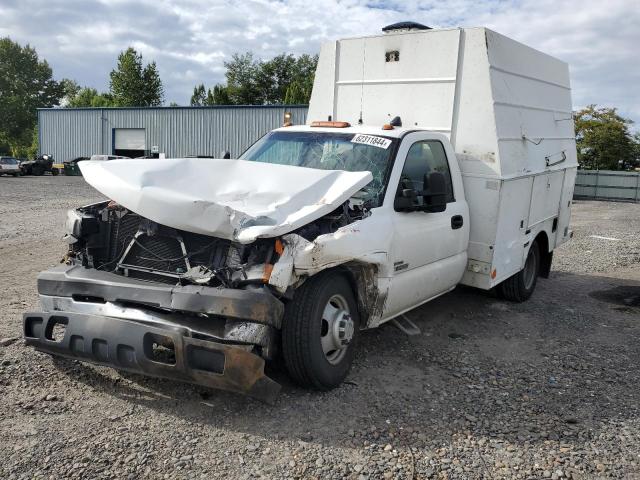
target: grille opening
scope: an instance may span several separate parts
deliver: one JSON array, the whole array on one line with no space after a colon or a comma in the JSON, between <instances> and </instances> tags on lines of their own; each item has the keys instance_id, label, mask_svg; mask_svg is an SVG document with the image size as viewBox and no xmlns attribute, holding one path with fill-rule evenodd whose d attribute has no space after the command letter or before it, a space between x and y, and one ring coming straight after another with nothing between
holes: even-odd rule
<instances>
[{"instance_id":1,"label":"grille opening","mask_svg":"<svg viewBox=\"0 0 640 480\"><path fill-rule=\"evenodd\" d=\"M45 331L45 338L52 341L57 342L61 342L63 341L68 323L68 318L59 316L52 316L49 321L49 322Z\"/></svg>"},{"instance_id":2,"label":"grille opening","mask_svg":"<svg viewBox=\"0 0 640 480\"><path fill-rule=\"evenodd\" d=\"M162 335L150 333L146 333L144 340L144 353L147 358L152 361L169 365L176 365L175 348L173 340L169 337Z\"/></svg>"},{"instance_id":3,"label":"grille opening","mask_svg":"<svg viewBox=\"0 0 640 480\"><path fill-rule=\"evenodd\" d=\"M104 257L96 261L97 265L105 265L102 269L141 280L174 285L179 282L178 276L187 271L189 267L203 266L212 270L226 266L229 255L239 255L236 250L230 248L232 243L228 240L183 231L156 224L131 212L122 215L118 212L110 211L108 221L109 235L108 246L104 250ZM136 236L135 243L131 243Z\"/></svg>"},{"instance_id":4,"label":"grille opening","mask_svg":"<svg viewBox=\"0 0 640 480\"><path fill-rule=\"evenodd\" d=\"M105 304L106 302L105 298L95 296L85 295L74 294L73 296L72 294L72 299L77 302L88 303L94 303Z\"/></svg>"}]
</instances>

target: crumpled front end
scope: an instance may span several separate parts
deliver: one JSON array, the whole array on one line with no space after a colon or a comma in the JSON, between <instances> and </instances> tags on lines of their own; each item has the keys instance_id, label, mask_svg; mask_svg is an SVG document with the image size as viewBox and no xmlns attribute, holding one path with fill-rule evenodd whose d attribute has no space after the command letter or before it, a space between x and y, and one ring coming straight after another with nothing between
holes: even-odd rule
<instances>
[{"instance_id":1,"label":"crumpled front end","mask_svg":"<svg viewBox=\"0 0 640 480\"><path fill-rule=\"evenodd\" d=\"M271 403L281 387L264 374L265 361L276 358L285 303L293 297L296 287L321 270L341 266L353 273L360 309L379 318L384 296L378 295L385 257L383 246L371 244L363 250L363 239L380 237L373 234L377 226L369 221L371 212L356 194L335 205L325 205L328 212L283 235L254 238L252 242L244 243L237 238L198 233L158 223L114 201L96 203L69 212L65 230L69 250L61 266L41 273L37 282L43 311L24 314L24 334L27 343L42 351L125 370L243 393ZM287 230L294 225L286 220Z\"/></svg>"},{"instance_id":2,"label":"crumpled front end","mask_svg":"<svg viewBox=\"0 0 640 480\"><path fill-rule=\"evenodd\" d=\"M37 281L43 311L26 313L23 318L25 342L41 351L147 375L188 382L245 394L270 403L274 402L281 387L264 374L265 359L273 356L284 308L282 302L263 289L243 290L192 286L172 286L141 281L77 266L61 266L42 273Z\"/></svg>"}]
</instances>

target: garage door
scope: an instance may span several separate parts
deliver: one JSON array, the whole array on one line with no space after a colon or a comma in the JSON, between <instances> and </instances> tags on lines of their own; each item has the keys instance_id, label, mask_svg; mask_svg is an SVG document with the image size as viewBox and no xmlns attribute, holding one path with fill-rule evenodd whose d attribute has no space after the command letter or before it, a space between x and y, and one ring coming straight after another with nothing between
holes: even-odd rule
<instances>
[{"instance_id":1,"label":"garage door","mask_svg":"<svg viewBox=\"0 0 640 480\"><path fill-rule=\"evenodd\" d=\"M114 129L114 150L146 150L145 135L145 129Z\"/></svg>"}]
</instances>

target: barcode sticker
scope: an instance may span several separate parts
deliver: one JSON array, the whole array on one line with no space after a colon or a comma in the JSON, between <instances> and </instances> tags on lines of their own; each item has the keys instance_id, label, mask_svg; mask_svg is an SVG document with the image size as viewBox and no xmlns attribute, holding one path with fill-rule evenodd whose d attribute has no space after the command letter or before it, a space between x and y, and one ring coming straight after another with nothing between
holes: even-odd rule
<instances>
[{"instance_id":1,"label":"barcode sticker","mask_svg":"<svg viewBox=\"0 0 640 480\"><path fill-rule=\"evenodd\" d=\"M369 145L374 146L380 148L387 149L391 145L392 141L389 139L372 135L356 134L351 141L352 143L356 143Z\"/></svg>"}]
</instances>

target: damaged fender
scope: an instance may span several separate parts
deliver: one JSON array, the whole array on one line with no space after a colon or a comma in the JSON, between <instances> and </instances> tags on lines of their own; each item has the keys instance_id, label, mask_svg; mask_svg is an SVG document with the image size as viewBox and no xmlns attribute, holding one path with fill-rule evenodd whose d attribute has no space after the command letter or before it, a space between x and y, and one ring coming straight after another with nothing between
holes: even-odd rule
<instances>
[{"instance_id":1,"label":"damaged fender","mask_svg":"<svg viewBox=\"0 0 640 480\"><path fill-rule=\"evenodd\" d=\"M392 275L388 253L391 240L392 230L388 217L379 211L373 210L370 216L340 228L332 233L318 236L315 240L309 241L294 233L283 236L284 252L274 266L268 283L284 293L289 286L298 284L307 278L330 268L341 267L350 272L361 308L361 312L366 312L369 318L363 323L368 328L376 326L381 319ZM383 236L379 232L389 232Z\"/></svg>"}]
</instances>

